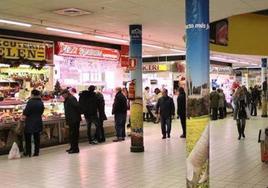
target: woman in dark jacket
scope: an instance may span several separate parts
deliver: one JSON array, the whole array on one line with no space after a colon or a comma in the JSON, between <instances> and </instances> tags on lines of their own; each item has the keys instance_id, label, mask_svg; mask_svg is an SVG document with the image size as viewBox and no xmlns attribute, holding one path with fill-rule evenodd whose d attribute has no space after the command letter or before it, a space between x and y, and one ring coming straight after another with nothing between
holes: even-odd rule
<instances>
[{"instance_id":1,"label":"woman in dark jacket","mask_svg":"<svg viewBox=\"0 0 268 188\"><path fill-rule=\"evenodd\" d=\"M42 119L42 115L44 111L44 105L42 101L40 96L40 92L37 90L32 90L31 94L31 98L27 103L25 110L24 108L23 114L26 118L25 119L25 131L24 129L25 135L26 149L25 156L27 156L31 157L32 153L31 148L31 140L33 134L34 139L34 143L35 147L33 156L37 156L39 155L40 145L40 132L42 131L43 127Z\"/></svg>"},{"instance_id":2,"label":"woman in dark jacket","mask_svg":"<svg viewBox=\"0 0 268 188\"><path fill-rule=\"evenodd\" d=\"M99 90L96 94L98 98L99 102L98 103L98 112L99 126L100 130L99 131L99 135L96 135L95 136L98 140L98 142L105 142L105 136L103 124L104 120L107 120L107 117L105 113L105 101L103 95ZM97 134L97 132L95 133Z\"/></svg>"},{"instance_id":3,"label":"woman in dark jacket","mask_svg":"<svg viewBox=\"0 0 268 188\"><path fill-rule=\"evenodd\" d=\"M182 138L186 138L186 94L183 88L181 86L179 89L179 95L177 99L177 114L180 119L183 133L180 137Z\"/></svg>"}]
</instances>

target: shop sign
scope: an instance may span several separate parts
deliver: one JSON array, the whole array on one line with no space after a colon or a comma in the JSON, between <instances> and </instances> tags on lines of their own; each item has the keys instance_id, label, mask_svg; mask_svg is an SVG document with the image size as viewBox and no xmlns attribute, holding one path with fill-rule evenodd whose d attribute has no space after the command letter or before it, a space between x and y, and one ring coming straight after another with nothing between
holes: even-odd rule
<instances>
[{"instance_id":1,"label":"shop sign","mask_svg":"<svg viewBox=\"0 0 268 188\"><path fill-rule=\"evenodd\" d=\"M143 71L146 72L154 72L163 71L167 71L169 70L169 66L166 64L144 64L143 67Z\"/></svg>"},{"instance_id":2,"label":"shop sign","mask_svg":"<svg viewBox=\"0 0 268 188\"><path fill-rule=\"evenodd\" d=\"M210 73L213 74L221 74L232 75L233 73L233 71L231 67L226 67L214 66L210 66Z\"/></svg>"},{"instance_id":3,"label":"shop sign","mask_svg":"<svg viewBox=\"0 0 268 188\"><path fill-rule=\"evenodd\" d=\"M9 59L19 59L21 58L34 61L42 61L46 59L46 54L45 50L46 48L44 43L33 42L31 41L16 40L10 39L0 38L0 55L2 58Z\"/></svg>"},{"instance_id":4,"label":"shop sign","mask_svg":"<svg viewBox=\"0 0 268 188\"><path fill-rule=\"evenodd\" d=\"M123 45L121 45L120 58L121 67L128 67L129 65L129 46Z\"/></svg>"},{"instance_id":5,"label":"shop sign","mask_svg":"<svg viewBox=\"0 0 268 188\"><path fill-rule=\"evenodd\" d=\"M62 42L58 42L57 45L56 50L56 54L62 56L76 57L83 58L88 58L102 60L115 61L119 61L119 56L120 58L119 52L118 50L105 48L89 46L85 45L81 45L70 43Z\"/></svg>"}]
</instances>

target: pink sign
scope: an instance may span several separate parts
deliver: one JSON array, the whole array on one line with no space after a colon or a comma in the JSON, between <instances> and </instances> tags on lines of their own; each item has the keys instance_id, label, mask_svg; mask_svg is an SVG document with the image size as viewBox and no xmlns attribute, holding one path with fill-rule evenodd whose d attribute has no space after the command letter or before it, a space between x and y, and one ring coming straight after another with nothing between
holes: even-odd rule
<instances>
[{"instance_id":1,"label":"pink sign","mask_svg":"<svg viewBox=\"0 0 268 188\"><path fill-rule=\"evenodd\" d=\"M88 58L101 60L112 61L119 61L120 54L118 50L114 49L105 48L89 46L63 42L59 42L58 41L57 46L56 54L62 56L76 57L83 58Z\"/></svg>"}]
</instances>

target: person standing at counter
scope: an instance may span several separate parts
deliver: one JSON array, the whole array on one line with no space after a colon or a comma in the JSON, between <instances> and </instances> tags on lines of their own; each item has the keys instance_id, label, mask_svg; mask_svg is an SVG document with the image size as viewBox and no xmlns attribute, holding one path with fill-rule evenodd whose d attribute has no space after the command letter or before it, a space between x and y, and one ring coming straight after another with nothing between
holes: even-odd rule
<instances>
[{"instance_id":1,"label":"person standing at counter","mask_svg":"<svg viewBox=\"0 0 268 188\"><path fill-rule=\"evenodd\" d=\"M31 141L32 135L34 138L34 155L32 156L37 156L39 155L40 145L40 132L41 132L43 128L42 115L44 111L44 105L41 99L40 92L37 90L32 90L31 94L31 98L27 103L26 107L23 112L23 114L25 117L25 128L24 132L25 132L26 152L23 154L26 156L32 157L31 145Z\"/></svg>"},{"instance_id":2,"label":"person standing at counter","mask_svg":"<svg viewBox=\"0 0 268 188\"><path fill-rule=\"evenodd\" d=\"M61 94L65 100L64 101L64 106L65 116L66 122L69 127L69 133L70 149L66 150L69 154L78 153L79 153L79 148L78 144L79 136L79 130L81 118L80 108L79 104L77 100L68 90L69 89L66 89L62 91Z\"/></svg>"},{"instance_id":3,"label":"person standing at counter","mask_svg":"<svg viewBox=\"0 0 268 188\"><path fill-rule=\"evenodd\" d=\"M99 126L99 133L97 131L96 134L99 134L94 137L98 138L98 142L104 142L106 141L105 136L103 124L104 121L107 120L107 117L105 113L105 102L103 94L102 95L101 91L97 91L96 94L99 102L98 103L99 107L98 105L98 110Z\"/></svg>"}]
</instances>

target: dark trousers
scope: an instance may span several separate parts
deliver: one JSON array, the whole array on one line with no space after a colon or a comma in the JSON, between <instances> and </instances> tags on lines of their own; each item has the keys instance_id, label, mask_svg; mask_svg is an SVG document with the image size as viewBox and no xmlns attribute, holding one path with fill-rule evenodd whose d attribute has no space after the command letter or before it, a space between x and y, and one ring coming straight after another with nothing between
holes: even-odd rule
<instances>
[{"instance_id":1,"label":"dark trousers","mask_svg":"<svg viewBox=\"0 0 268 188\"><path fill-rule=\"evenodd\" d=\"M166 137L167 134L169 137L171 130L171 117L165 118L167 117L162 117L162 116L160 117L161 121L161 128L163 137Z\"/></svg>"},{"instance_id":2,"label":"dark trousers","mask_svg":"<svg viewBox=\"0 0 268 188\"><path fill-rule=\"evenodd\" d=\"M251 105L251 115L253 116L257 116L257 106L256 102L252 102Z\"/></svg>"},{"instance_id":3,"label":"dark trousers","mask_svg":"<svg viewBox=\"0 0 268 188\"><path fill-rule=\"evenodd\" d=\"M95 135L95 139L96 137L98 141L99 142L105 141L105 136L103 124L104 121L103 120L99 120L99 132L96 131ZM98 134L100 135L97 135Z\"/></svg>"},{"instance_id":4,"label":"dark trousers","mask_svg":"<svg viewBox=\"0 0 268 188\"><path fill-rule=\"evenodd\" d=\"M223 107L219 107L219 118L222 119L224 118L224 108Z\"/></svg>"},{"instance_id":5,"label":"dark trousers","mask_svg":"<svg viewBox=\"0 0 268 188\"><path fill-rule=\"evenodd\" d=\"M117 138L124 138L126 136L125 131L125 127L127 115L126 113L116 113L114 117L115 117L115 124L116 134Z\"/></svg>"},{"instance_id":6,"label":"dark trousers","mask_svg":"<svg viewBox=\"0 0 268 188\"><path fill-rule=\"evenodd\" d=\"M218 108L216 107L217 108L212 108L212 120L217 120L218 119L217 115L218 117Z\"/></svg>"},{"instance_id":7,"label":"dark trousers","mask_svg":"<svg viewBox=\"0 0 268 188\"><path fill-rule=\"evenodd\" d=\"M69 123L69 137L70 145L70 149L74 151L79 151L78 140L79 142L79 134L80 122L76 122L74 123Z\"/></svg>"},{"instance_id":8,"label":"dark trousers","mask_svg":"<svg viewBox=\"0 0 268 188\"><path fill-rule=\"evenodd\" d=\"M36 133L25 133L25 140L26 146L26 150L25 154L30 156L32 155L31 144L31 140L33 134L34 142L34 154L38 154L37 155L39 154L40 146L40 133L38 132Z\"/></svg>"},{"instance_id":9,"label":"dark trousers","mask_svg":"<svg viewBox=\"0 0 268 188\"><path fill-rule=\"evenodd\" d=\"M244 135L246 120L247 119L237 119L237 128L239 136L240 138L242 134L243 135Z\"/></svg>"},{"instance_id":10,"label":"dark trousers","mask_svg":"<svg viewBox=\"0 0 268 188\"><path fill-rule=\"evenodd\" d=\"M186 137L186 115L179 115L182 129L184 137L185 135Z\"/></svg>"},{"instance_id":11,"label":"dark trousers","mask_svg":"<svg viewBox=\"0 0 268 188\"><path fill-rule=\"evenodd\" d=\"M98 117L90 117L86 119L87 123L87 129L88 141L91 142L93 140L99 140L100 130L99 122L100 124ZM95 138L92 139L91 132L91 128L92 124L94 124L96 129L95 130Z\"/></svg>"}]
</instances>

